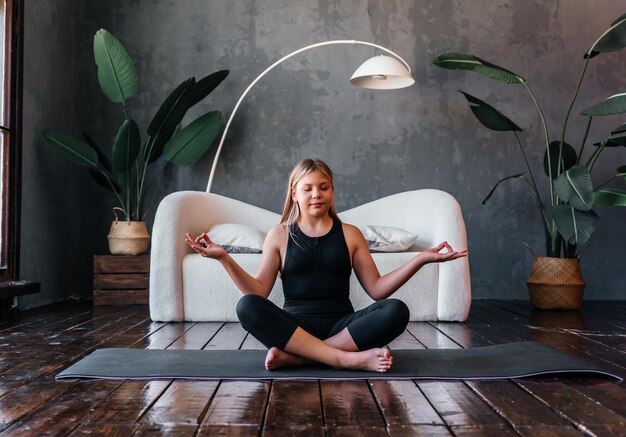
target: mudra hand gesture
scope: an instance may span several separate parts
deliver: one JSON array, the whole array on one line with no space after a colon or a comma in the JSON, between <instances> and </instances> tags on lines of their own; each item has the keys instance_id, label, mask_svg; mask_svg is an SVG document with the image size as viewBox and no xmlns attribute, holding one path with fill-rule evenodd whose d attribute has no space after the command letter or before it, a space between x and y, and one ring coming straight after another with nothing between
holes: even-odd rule
<instances>
[{"instance_id":1,"label":"mudra hand gesture","mask_svg":"<svg viewBox=\"0 0 626 437\"><path fill-rule=\"evenodd\" d=\"M450 261L459 258L467 256L467 249L460 251L454 251L450 245L446 242L442 242L437 246L433 248L424 251L419 255L428 263L437 262L441 262ZM446 249L446 252L440 252L444 249Z\"/></svg>"},{"instance_id":2,"label":"mudra hand gesture","mask_svg":"<svg viewBox=\"0 0 626 437\"><path fill-rule=\"evenodd\" d=\"M202 256L212 258L218 260L222 259L228 253L222 247L211 241L207 234L203 233L194 239L188 232L186 234L185 242L195 251Z\"/></svg>"}]
</instances>

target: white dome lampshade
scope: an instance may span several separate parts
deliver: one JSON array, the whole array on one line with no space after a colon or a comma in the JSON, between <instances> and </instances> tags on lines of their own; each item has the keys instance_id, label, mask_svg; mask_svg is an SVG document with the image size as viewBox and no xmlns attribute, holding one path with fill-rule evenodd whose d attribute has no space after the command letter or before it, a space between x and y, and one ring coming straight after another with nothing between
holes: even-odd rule
<instances>
[{"instance_id":1,"label":"white dome lampshade","mask_svg":"<svg viewBox=\"0 0 626 437\"><path fill-rule=\"evenodd\" d=\"M355 71L350 80L353 85L363 88L374 89L395 89L404 88L410 86L415 82L408 68L402 63L396 59L390 56L380 55L371 58L366 61Z\"/></svg>"}]
</instances>

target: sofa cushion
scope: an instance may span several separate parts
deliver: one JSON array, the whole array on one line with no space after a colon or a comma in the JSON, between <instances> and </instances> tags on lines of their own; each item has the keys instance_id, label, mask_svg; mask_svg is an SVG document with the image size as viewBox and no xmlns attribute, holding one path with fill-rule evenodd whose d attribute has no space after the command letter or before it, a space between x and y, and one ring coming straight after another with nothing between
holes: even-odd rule
<instances>
[{"instance_id":1,"label":"sofa cushion","mask_svg":"<svg viewBox=\"0 0 626 437\"><path fill-rule=\"evenodd\" d=\"M365 239L371 252L401 252L405 251L411 247L417 239L418 235L396 227L389 226L369 225L358 226Z\"/></svg>"},{"instance_id":2,"label":"sofa cushion","mask_svg":"<svg viewBox=\"0 0 626 437\"><path fill-rule=\"evenodd\" d=\"M232 223L226 224L217 224L212 226L208 231L208 235L211 240L225 249L228 253L261 253L263 244L265 237L265 233L259 230L247 225Z\"/></svg>"}]
</instances>

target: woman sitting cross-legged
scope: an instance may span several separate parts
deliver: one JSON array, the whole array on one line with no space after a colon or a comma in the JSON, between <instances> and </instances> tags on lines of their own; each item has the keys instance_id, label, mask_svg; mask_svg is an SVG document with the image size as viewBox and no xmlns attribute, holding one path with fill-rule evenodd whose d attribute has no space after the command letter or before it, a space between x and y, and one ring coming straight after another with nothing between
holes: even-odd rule
<instances>
[{"instance_id":1,"label":"woman sitting cross-legged","mask_svg":"<svg viewBox=\"0 0 626 437\"><path fill-rule=\"evenodd\" d=\"M383 276L380 275L363 236L357 227L340 221L335 211L333 176L328 166L320 160L307 159L300 162L291 172L281 223L269 231L264 242L260 266L255 278L242 269L225 250L213 242L204 233L194 238L187 233L185 241L200 255L218 260L244 295L237 304L237 314L242 326L268 348L265 365L268 370L314 362L323 363L333 367L385 372L391 367L393 360L391 353L385 346L403 332L409 320L409 309L403 301L388 298L427 263L450 261L467 255L467 250L455 251L444 241L436 247L422 252L401 267ZM376 302L364 309L355 312L349 298L349 283L352 269L365 290ZM283 284L285 303L282 309L267 299L279 273Z\"/></svg>"}]
</instances>

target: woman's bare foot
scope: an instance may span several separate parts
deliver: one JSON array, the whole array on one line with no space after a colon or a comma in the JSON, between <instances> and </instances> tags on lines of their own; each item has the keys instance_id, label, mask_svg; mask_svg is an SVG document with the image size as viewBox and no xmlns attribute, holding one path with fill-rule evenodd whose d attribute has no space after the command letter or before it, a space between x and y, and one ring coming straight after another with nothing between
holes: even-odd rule
<instances>
[{"instance_id":1,"label":"woman's bare foot","mask_svg":"<svg viewBox=\"0 0 626 437\"><path fill-rule=\"evenodd\" d=\"M345 368L381 372L387 372L393 363L393 358L390 351L386 348L376 348L358 352L347 352L341 360L341 367Z\"/></svg>"},{"instance_id":2,"label":"woman's bare foot","mask_svg":"<svg viewBox=\"0 0 626 437\"><path fill-rule=\"evenodd\" d=\"M276 347L271 347L268 351L265 362L265 368L270 371L277 369L281 367L303 365L312 363L312 361L302 357L288 353Z\"/></svg>"}]
</instances>

